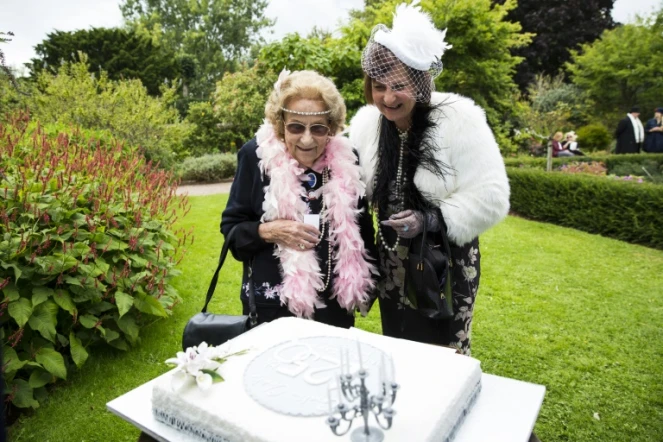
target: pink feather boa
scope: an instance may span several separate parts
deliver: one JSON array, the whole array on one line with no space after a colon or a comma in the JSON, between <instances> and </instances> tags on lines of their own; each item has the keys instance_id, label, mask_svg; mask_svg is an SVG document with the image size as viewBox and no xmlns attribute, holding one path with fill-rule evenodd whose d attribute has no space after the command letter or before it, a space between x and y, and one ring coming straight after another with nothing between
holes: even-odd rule
<instances>
[{"instance_id":1,"label":"pink feather boa","mask_svg":"<svg viewBox=\"0 0 663 442\"><path fill-rule=\"evenodd\" d=\"M351 312L357 307L364 313L374 284L371 274L376 272L375 266L368 262L369 257L365 250L358 223L357 203L365 194L365 186L360 179L360 170L348 138L336 136L330 139L324 153L314 166L317 171L329 166L330 177L322 192L327 209L322 219L329 220L329 241L335 251L332 257L334 277L332 291L332 299L336 298L340 306ZM257 155L260 159L259 166L262 173L270 176L270 185L264 188L264 195L262 223L280 219L303 221L307 206L302 199L304 192L302 182L305 169L291 156L283 142L277 139L271 124L265 122L256 134L258 144ZM273 254L280 260L280 268L283 282L280 291L281 303L288 306L289 310L298 317L313 318L314 308L325 308L324 304L317 291L324 287L322 274L315 250L300 251L277 245Z\"/></svg>"}]
</instances>

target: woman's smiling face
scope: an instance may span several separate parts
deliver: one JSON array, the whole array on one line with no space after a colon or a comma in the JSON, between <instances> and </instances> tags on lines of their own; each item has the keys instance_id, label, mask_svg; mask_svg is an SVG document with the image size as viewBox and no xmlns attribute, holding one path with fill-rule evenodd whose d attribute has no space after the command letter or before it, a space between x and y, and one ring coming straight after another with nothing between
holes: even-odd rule
<instances>
[{"instance_id":1,"label":"woman's smiling face","mask_svg":"<svg viewBox=\"0 0 663 442\"><path fill-rule=\"evenodd\" d=\"M398 74L393 72L380 80L372 79L372 94L373 102L381 113L389 120L395 123L398 128L404 130L410 126L411 116L416 103L416 91L409 78L398 70Z\"/></svg>"},{"instance_id":2,"label":"woman's smiling face","mask_svg":"<svg viewBox=\"0 0 663 442\"><path fill-rule=\"evenodd\" d=\"M311 132L311 126L317 125L330 126L326 115L301 115L295 112L324 112L326 109L325 103L321 101L302 98L290 99L285 107L293 112L284 112L285 131L284 132L285 142L288 152L303 166L308 168L312 167L316 160L324 153L329 137L329 133L322 135L317 135ZM288 131L288 124L297 123L306 126L305 132L299 134L292 133Z\"/></svg>"}]
</instances>

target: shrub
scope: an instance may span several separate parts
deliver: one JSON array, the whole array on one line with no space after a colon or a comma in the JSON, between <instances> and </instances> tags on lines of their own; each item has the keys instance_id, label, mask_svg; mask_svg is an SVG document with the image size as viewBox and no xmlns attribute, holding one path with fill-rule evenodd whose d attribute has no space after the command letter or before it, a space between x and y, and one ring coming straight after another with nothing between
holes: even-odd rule
<instances>
[{"instance_id":1,"label":"shrub","mask_svg":"<svg viewBox=\"0 0 663 442\"><path fill-rule=\"evenodd\" d=\"M617 163L612 164L611 174L619 176L643 176L651 181L659 183L663 182L663 158L659 160L646 158L641 161L633 161ZM659 154L653 154L656 155L663 156Z\"/></svg>"},{"instance_id":2,"label":"shrub","mask_svg":"<svg viewBox=\"0 0 663 442\"><path fill-rule=\"evenodd\" d=\"M184 141L184 148L187 155L194 156L201 156L205 154L218 153L222 149L225 137L220 128L221 124L219 119L215 116L213 106L210 102L193 102L189 104L186 121L192 124L194 128L189 135Z\"/></svg>"},{"instance_id":3,"label":"shrub","mask_svg":"<svg viewBox=\"0 0 663 442\"><path fill-rule=\"evenodd\" d=\"M46 394L45 387L59 379L66 379L73 366L81 367L87 359L91 346L103 343L124 351L138 341L140 326L156 318L167 317L179 298L177 293L169 284L181 245L172 229L177 209L186 210L187 199L174 199L175 184L169 173L154 168L133 148L122 147L117 141L103 144L83 139L79 131L49 135L39 126L30 132L28 114L20 114L0 126L0 289L0 320L4 359L3 373L8 401L21 408L37 407Z\"/></svg>"},{"instance_id":4,"label":"shrub","mask_svg":"<svg viewBox=\"0 0 663 442\"><path fill-rule=\"evenodd\" d=\"M507 168L511 189L511 209L517 214L531 218L606 236L626 241L663 249L663 231L660 227L660 215L663 211L663 187L646 183L639 184L635 181L614 180L600 177L578 174L548 173L539 170Z\"/></svg>"},{"instance_id":5,"label":"shrub","mask_svg":"<svg viewBox=\"0 0 663 442\"><path fill-rule=\"evenodd\" d=\"M553 168L560 169L562 165L574 163L587 162L600 162L604 163L607 169L607 174L624 176L629 175L645 176L647 180L656 183L663 182L663 155L659 154L631 154L609 155L599 155L595 154L590 156L580 156L553 158ZM545 170L546 164L546 158L519 157L515 158L505 158L506 167L531 168Z\"/></svg>"},{"instance_id":6,"label":"shrub","mask_svg":"<svg viewBox=\"0 0 663 442\"><path fill-rule=\"evenodd\" d=\"M37 93L29 100L31 112L43 122L71 124L88 129L108 130L113 136L132 145L139 145L148 159L159 163L164 167L171 167L177 159L185 156L183 150L183 142L193 128L190 123L180 121L178 112L173 105L177 93L175 87L164 89L161 97L151 97L139 80L110 81L102 70L98 78L88 72L85 55L81 54L82 62L62 64L56 76L43 70L39 75L38 83L41 93Z\"/></svg>"},{"instance_id":7,"label":"shrub","mask_svg":"<svg viewBox=\"0 0 663 442\"><path fill-rule=\"evenodd\" d=\"M200 157L186 159L179 167L178 174L182 181L191 182L217 182L223 179L232 178L235 173L237 165L237 160L235 155L227 153L219 154L207 155Z\"/></svg>"},{"instance_id":8,"label":"shrub","mask_svg":"<svg viewBox=\"0 0 663 442\"><path fill-rule=\"evenodd\" d=\"M253 138L264 118L265 105L277 76L272 70L262 71L259 63L251 67L244 65L236 73L226 73L221 80L217 82L213 98L215 112L216 116L221 123L221 131L223 135L223 141L219 146L220 152L234 152L241 147L244 143Z\"/></svg>"},{"instance_id":9,"label":"shrub","mask_svg":"<svg viewBox=\"0 0 663 442\"><path fill-rule=\"evenodd\" d=\"M608 130L601 124L591 124L580 127L577 131L578 141L580 149L587 152L591 152L599 150L607 150L612 140L612 137Z\"/></svg>"}]
</instances>

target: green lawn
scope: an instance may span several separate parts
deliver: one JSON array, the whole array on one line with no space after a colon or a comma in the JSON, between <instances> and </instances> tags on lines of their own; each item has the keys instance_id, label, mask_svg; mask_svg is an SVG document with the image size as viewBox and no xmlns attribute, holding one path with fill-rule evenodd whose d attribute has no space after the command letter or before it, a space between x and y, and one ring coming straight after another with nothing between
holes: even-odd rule
<instances>
[{"instance_id":1,"label":"green lawn","mask_svg":"<svg viewBox=\"0 0 663 442\"><path fill-rule=\"evenodd\" d=\"M542 384L548 388L535 431L542 441L663 441L663 252L551 225L511 218L482 236L482 282L475 313L473 356L479 359L485 372ZM31 416L26 416L11 428L10 441L136 441L139 431L104 409L107 402L168 370L163 361L179 350L182 329L188 318L201 308L208 283L216 264L222 241L218 226L227 195L191 198L192 210L180 225L195 226L195 241L181 265L182 275L174 282L184 301L170 319L157 322L142 330L142 344L128 353L110 350L95 350L81 371L73 374L52 392L48 401ZM231 259L222 272L211 312L240 313L238 296L241 266ZM380 332L377 310L359 321L358 327Z\"/></svg>"}]
</instances>

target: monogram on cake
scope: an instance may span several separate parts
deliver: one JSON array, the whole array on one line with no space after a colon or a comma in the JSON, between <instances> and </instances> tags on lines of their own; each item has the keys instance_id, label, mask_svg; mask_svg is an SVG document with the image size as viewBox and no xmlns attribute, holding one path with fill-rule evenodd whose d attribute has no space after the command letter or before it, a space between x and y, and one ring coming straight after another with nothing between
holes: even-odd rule
<instances>
[{"instance_id":1,"label":"monogram on cake","mask_svg":"<svg viewBox=\"0 0 663 442\"><path fill-rule=\"evenodd\" d=\"M156 419L185 433L190 439L210 442L279 441L336 441L350 438L334 436L326 422L326 418L339 402L347 402L339 388L338 377L342 372L355 373L362 367L368 374L366 384L370 392L378 392L382 385L397 382L399 386L397 399L392 406L396 413L391 428L384 432L385 441L451 441L480 391L482 374L478 360L456 354L450 349L387 337L354 329L347 330L297 318L282 318L253 329L229 342L226 351L238 354L226 360L217 370L225 380L203 389L194 382L182 384L173 381L174 371L162 376L153 388L152 407ZM352 428L363 425L362 419L356 419Z\"/></svg>"}]
</instances>

